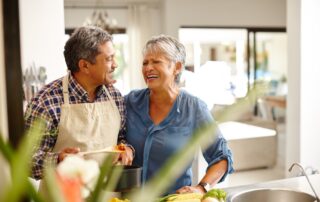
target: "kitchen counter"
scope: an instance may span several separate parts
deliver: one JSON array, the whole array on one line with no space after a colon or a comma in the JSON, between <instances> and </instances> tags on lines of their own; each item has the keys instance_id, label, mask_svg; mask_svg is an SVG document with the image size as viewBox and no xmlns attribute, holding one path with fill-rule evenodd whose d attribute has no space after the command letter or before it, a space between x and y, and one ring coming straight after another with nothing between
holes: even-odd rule
<instances>
[{"instance_id":1,"label":"kitchen counter","mask_svg":"<svg viewBox=\"0 0 320 202\"><path fill-rule=\"evenodd\" d=\"M314 194L305 176L301 176L301 177L288 178L274 181L271 181L260 183L249 185L239 186L226 188L222 188L227 192L227 202L230 202L231 197L236 194L241 192L250 190L255 189L274 188L287 189L304 192L314 196ZM318 196L320 195L320 174L316 174L314 175L310 175L308 176Z\"/></svg>"},{"instance_id":2,"label":"kitchen counter","mask_svg":"<svg viewBox=\"0 0 320 202\"><path fill-rule=\"evenodd\" d=\"M272 107L286 108L286 97L284 96L265 96L264 98L267 104Z\"/></svg>"},{"instance_id":3,"label":"kitchen counter","mask_svg":"<svg viewBox=\"0 0 320 202\"><path fill-rule=\"evenodd\" d=\"M276 159L277 149L277 134L276 130L274 130L244 123L232 121L228 121L219 124L219 128L221 132L224 136L228 143L228 145L232 152L234 161L233 167L236 171L268 167L273 167L275 163ZM250 159L250 161L247 160Z\"/></svg>"}]
</instances>

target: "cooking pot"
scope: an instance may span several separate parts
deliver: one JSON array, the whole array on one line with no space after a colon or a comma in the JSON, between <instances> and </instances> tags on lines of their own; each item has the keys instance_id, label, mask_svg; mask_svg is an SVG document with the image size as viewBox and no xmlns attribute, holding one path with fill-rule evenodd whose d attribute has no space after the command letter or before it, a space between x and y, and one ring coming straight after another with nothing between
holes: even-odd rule
<instances>
[{"instance_id":1,"label":"cooking pot","mask_svg":"<svg viewBox=\"0 0 320 202\"><path fill-rule=\"evenodd\" d=\"M116 187L115 191L118 192L128 192L134 189L141 187L141 180L142 168L138 166L130 165L132 166L124 166L119 180Z\"/></svg>"}]
</instances>

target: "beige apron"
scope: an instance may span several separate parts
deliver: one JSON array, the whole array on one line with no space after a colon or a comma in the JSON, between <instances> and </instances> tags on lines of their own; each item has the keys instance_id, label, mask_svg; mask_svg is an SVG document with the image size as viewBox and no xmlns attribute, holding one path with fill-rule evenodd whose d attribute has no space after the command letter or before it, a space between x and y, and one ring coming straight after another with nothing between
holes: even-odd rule
<instances>
[{"instance_id":1,"label":"beige apron","mask_svg":"<svg viewBox=\"0 0 320 202\"><path fill-rule=\"evenodd\" d=\"M61 107L61 113L59 126L59 131L56 143L53 149L53 152L58 152L67 147L79 147L81 151L87 151L100 149L117 144L118 135L121 123L121 119L119 111L114 101L105 87L104 85L103 87L106 92L109 99L108 101L95 103L69 104L68 79L68 74L63 79L63 89L64 103ZM105 153L101 153L88 156L88 158L97 160L101 164L106 155ZM42 186L40 183L40 191Z\"/></svg>"}]
</instances>

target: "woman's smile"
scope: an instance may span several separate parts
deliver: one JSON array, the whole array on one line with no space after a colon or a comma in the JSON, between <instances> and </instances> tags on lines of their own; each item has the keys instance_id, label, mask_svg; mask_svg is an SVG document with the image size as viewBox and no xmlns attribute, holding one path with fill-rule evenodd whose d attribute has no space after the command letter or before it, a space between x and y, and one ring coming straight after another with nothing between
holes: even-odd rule
<instances>
[{"instance_id":1,"label":"woman's smile","mask_svg":"<svg viewBox=\"0 0 320 202\"><path fill-rule=\"evenodd\" d=\"M159 78L159 75L153 74L148 74L146 77L148 81L152 81Z\"/></svg>"}]
</instances>

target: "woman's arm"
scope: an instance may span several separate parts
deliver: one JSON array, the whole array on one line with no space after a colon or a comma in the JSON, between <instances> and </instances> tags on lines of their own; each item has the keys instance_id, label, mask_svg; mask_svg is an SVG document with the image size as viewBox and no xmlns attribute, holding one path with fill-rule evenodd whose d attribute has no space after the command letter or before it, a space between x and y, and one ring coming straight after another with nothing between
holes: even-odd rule
<instances>
[{"instance_id":1,"label":"woman's arm","mask_svg":"<svg viewBox=\"0 0 320 202\"><path fill-rule=\"evenodd\" d=\"M207 171L205 175L201 180L201 184L205 183L213 186L217 184L218 182L223 181L227 174L233 172L232 163L232 155L230 150L227 145L227 141L225 140L217 126L216 133L212 135L212 139L208 139L208 142L213 142L207 147L203 148L203 154L205 159L209 165ZM200 101L197 113L196 124L196 128L200 127L204 124L216 124L213 119L209 111L204 103ZM203 193L209 190L205 190L204 187L205 186L198 185L194 186L186 186L176 191L178 193L193 192L198 192Z\"/></svg>"},{"instance_id":2,"label":"woman's arm","mask_svg":"<svg viewBox=\"0 0 320 202\"><path fill-rule=\"evenodd\" d=\"M216 185L221 179L225 174L227 171L227 169L228 165L227 160L224 159L209 167L205 175L202 179L198 185L194 186L185 186L176 191L178 193L205 193L208 191L203 185L199 185L200 183L203 184L208 184L211 186L209 187Z\"/></svg>"},{"instance_id":3,"label":"woman's arm","mask_svg":"<svg viewBox=\"0 0 320 202\"><path fill-rule=\"evenodd\" d=\"M220 181L227 171L228 167L228 164L226 159L224 159L209 167L205 175L200 182L201 184L205 183L211 185L209 186L213 186L215 185ZM197 185L196 187L201 189L203 192L207 192L209 190L204 189L204 187L200 185Z\"/></svg>"}]
</instances>

